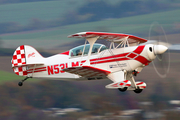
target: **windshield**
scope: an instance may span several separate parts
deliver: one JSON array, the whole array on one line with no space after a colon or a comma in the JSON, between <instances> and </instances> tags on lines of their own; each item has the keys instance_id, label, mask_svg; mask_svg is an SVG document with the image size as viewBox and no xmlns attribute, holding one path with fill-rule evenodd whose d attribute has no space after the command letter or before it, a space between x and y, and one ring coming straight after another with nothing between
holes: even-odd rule
<instances>
[{"instance_id":1,"label":"windshield","mask_svg":"<svg viewBox=\"0 0 180 120\"><path fill-rule=\"evenodd\" d=\"M89 51L90 45L91 44L85 44L87 45L82 45L74 48L70 50L70 56L78 56L83 54L83 55L87 55ZM106 49L107 49L105 45L101 44L94 44L92 49L92 53L99 53L97 52L102 51ZM84 53L83 52L84 50Z\"/></svg>"}]
</instances>

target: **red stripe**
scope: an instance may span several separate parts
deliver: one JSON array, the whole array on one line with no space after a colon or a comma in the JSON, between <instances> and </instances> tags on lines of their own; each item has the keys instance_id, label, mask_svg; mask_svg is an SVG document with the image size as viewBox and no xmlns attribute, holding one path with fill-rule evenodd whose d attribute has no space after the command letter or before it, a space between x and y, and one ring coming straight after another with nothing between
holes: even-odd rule
<instances>
[{"instance_id":1,"label":"red stripe","mask_svg":"<svg viewBox=\"0 0 180 120\"><path fill-rule=\"evenodd\" d=\"M145 46L146 45L140 45L142 46L138 46L133 52L139 54L142 52Z\"/></svg>"},{"instance_id":2,"label":"red stripe","mask_svg":"<svg viewBox=\"0 0 180 120\"><path fill-rule=\"evenodd\" d=\"M127 83L129 80L127 80L123 81L123 82Z\"/></svg>"},{"instance_id":3,"label":"red stripe","mask_svg":"<svg viewBox=\"0 0 180 120\"><path fill-rule=\"evenodd\" d=\"M141 83L137 83L136 85L140 85L144 83L145 82L139 82Z\"/></svg>"},{"instance_id":4,"label":"red stripe","mask_svg":"<svg viewBox=\"0 0 180 120\"><path fill-rule=\"evenodd\" d=\"M92 65L93 64L98 64L105 63L118 61L131 60L131 59L124 57L126 58L116 58L108 60L100 61L97 59L95 62L95 58L92 62L90 59ZM141 63L146 65L152 61L147 60L146 58L142 56L139 56L134 59L135 60ZM83 62L85 61L81 62L81 63L85 63Z\"/></svg>"},{"instance_id":5,"label":"red stripe","mask_svg":"<svg viewBox=\"0 0 180 120\"><path fill-rule=\"evenodd\" d=\"M44 70L39 70L33 72L37 73L35 72L40 72L47 71L45 68Z\"/></svg>"},{"instance_id":6,"label":"red stripe","mask_svg":"<svg viewBox=\"0 0 180 120\"><path fill-rule=\"evenodd\" d=\"M128 58L121 58L117 59L113 59L101 61L96 61L98 62L94 61L96 62L91 62L91 64L97 64L110 62L118 61L131 60Z\"/></svg>"},{"instance_id":7,"label":"red stripe","mask_svg":"<svg viewBox=\"0 0 180 120\"><path fill-rule=\"evenodd\" d=\"M69 51L65 51L67 52L65 52L59 54L69 55Z\"/></svg>"},{"instance_id":8,"label":"red stripe","mask_svg":"<svg viewBox=\"0 0 180 120\"><path fill-rule=\"evenodd\" d=\"M46 69L46 67L39 67L41 68L29 69L31 72L31 70L35 70Z\"/></svg>"},{"instance_id":9,"label":"red stripe","mask_svg":"<svg viewBox=\"0 0 180 120\"><path fill-rule=\"evenodd\" d=\"M123 83L118 84L121 85L121 86L125 84Z\"/></svg>"},{"instance_id":10,"label":"red stripe","mask_svg":"<svg viewBox=\"0 0 180 120\"><path fill-rule=\"evenodd\" d=\"M131 84L127 84L124 86L131 86Z\"/></svg>"},{"instance_id":11,"label":"red stripe","mask_svg":"<svg viewBox=\"0 0 180 120\"><path fill-rule=\"evenodd\" d=\"M143 50L145 46L146 45L140 45L142 46L138 46L133 52L135 52L133 53L129 54L130 53L125 53L111 56L99 58L93 59L90 60L91 64L98 64L112 62L119 61L130 60L134 58L136 58L133 60L139 61L141 63L146 65L152 61L147 60L145 57L139 55L140 56L136 57L137 55L136 54L138 54L140 54ZM83 61L80 62L83 63L87 60L83 60ZM130 58L126 58L126 56L128 57ZM134 53L136 53L135 55ZM120 57L122 58L119 58Z\"/></svg>"},{"instance_id":12,"label":"red stripe","mask_svg":"<svg viewBox=\"0 0 180 120\"><path fill-rule=\"evenodd\" d=\"M46 67L43 67L39 68L35 68L35 70L44 69L46 69Z\"/></svg>"},{"instance_id":13,"label":"red stripe","mask_svg":"<svg viewBox=\"0 0 180 120\"><path fill-rule=\"evenodd\" d=\"M139 56L134 59L135 60L136 60L142 63L142 64L146 64L150 63L150 61L146 59L146 58L142 56Z\"/></svg>"},{"instance_id":14,"label":"red stripe","mask_svg":"<svg viewBox=\"0 0 180 120\"><path fill-rule=\"evenodd\" d=\"M82 62L81 60L81 63L85 63L86 61L87 60L83 60ZM90 59L90 61L91 61L91 60Z\"/></svg>"},{"instance_id":15,"label":"red stripe","mask_svg":"<svg viewBox=\"0 0 180 120\"><path fill-rule=\"evenodd\" d=\"M34 73L39 72L48 71L45 69L43 70L38 70L32 71L28 71L28 73Z\"/></svg>"},{"instance_id":16,"label":"red stripe","mask_svg":"<svg viewBox=\"0 0 180 120\"><path fill-rule=\"evenodd\" d=\"M140 88L146 88L146 86L140 86Z\"/></svg>"},{"instance_id":17,"label":"red stripe","mask_svg":"<svg viewBox=\"0 0 180 120\"><path fill-rule=\"evenodd\" d=\"M115 87L118 87L118 83L114 84L111 86Z\"/></svg>"},{"instance_id":18,"label":"red stripe","mask_svg":"<svg viewBox=\"0 0 180 120\"><path fill-rule=\"evenodd\" d=\"M150 62L151 61L148 61L145 57L141 56L138 56L137 58L136 56L138 55L133 54L135 53L139 54L142 52L145 46L146 45L141 45L143 46L139 46L133 51L134 53L131 53L132 54L128 55L130 53L125 53L111 56L100 58L96 59L92 59L90 60L91 64L97 64L109 62L122 61L127 60L131 60L129 58L125 58L125 57L127 54L132 60L135 56L136 58L134 59L136 60L142 63L142 64L146 64ZM116 58L118 57L124 57L122 58ZM109 59L111 60L106 60ZM100 61L103 60L105 61ZM115 59L112 59L113 58Z\"/></svg>"},{"instance_id":19,"label":"red stripe","mask_svg":"<svg viewBox=\"0 0 180 120\"><path fill-rule=\"evenodd\" d=\"M31 69L27 70L29 74L30 73L34 73L38 72L47 71L46 67L43 67L39 68Z\"/></svg>"},{"instance_id":20,"label":"red stripe","mask_svg":"<svg viewBox=\"0 0 180 120\"><path fill-rule=\"evenodd\" d=\"M132 59L137 56L136 54L132 53L130 54L126 57L132 58Z\"/></svg>"},{"instance_id":21,"label":"red stripe","mask_svg":"<svg viewBox=\"0 0 180 120\"><path fill-rule=\"evenodd\" d=\"M106 57L99 58L95 59L91 59L90 61L96 61L101 60L114 58L114 59L118 57L124 57L128 54L130 53L122 53L124 54L120 54Z\"/></svg>"}]
</instances>

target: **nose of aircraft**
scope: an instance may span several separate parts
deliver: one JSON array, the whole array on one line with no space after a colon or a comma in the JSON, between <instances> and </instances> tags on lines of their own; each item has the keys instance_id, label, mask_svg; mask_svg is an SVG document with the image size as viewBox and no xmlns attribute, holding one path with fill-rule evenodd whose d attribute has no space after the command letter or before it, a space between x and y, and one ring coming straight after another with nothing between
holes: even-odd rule
<instances>
[{"instance_id":1,"label":"nose of aircraft","mask_svg":"<svg viewBox=\"0 0 180 120\"><path fill-rule=\"evenodd\" d=\"M169 48L163 45L154 45L154 54L162 54Z\"/></svg>"}]
</instances>

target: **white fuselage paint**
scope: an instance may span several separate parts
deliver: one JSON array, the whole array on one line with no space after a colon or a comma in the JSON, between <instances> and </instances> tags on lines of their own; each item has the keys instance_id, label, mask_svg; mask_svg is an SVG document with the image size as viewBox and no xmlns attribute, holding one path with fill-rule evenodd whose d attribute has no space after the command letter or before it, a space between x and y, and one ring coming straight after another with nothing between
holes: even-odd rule
<instances>
[{"instance_id":1,"label":"white fuselage paint","mask_svg":"<svg viewBox=\"0 0 180 120\"><path fill-rule=\"evenodd\" d=\"M90 61L91 65L101 69L107 70L113 72L119 71L121 70L125 70L129 72L134 70L138 68L139 67L143 67L152 61L156 57L153 52L149 50L149 46L150 47L154 48L152 44L147 44L149 45L136 46L119 48L110 50L108 49L96 54L91 54L90 59ZM33 73L28 73L27 77L28 76L44 78L52 78L62 80L83 80L81 79L88 80L86 79L85 79L80 76L62 71L62 69L69 67L81 66L88 59L87 55L82 57L82 56L71 57L68 55L60 54L58 54L47 58L43 58L44 65L39 65L31 67L28 69L33 69ZM138 53L137 53L136 49L140 48ZM43 68L43 70L40 69Z\"/></svg>"}]
</instances>

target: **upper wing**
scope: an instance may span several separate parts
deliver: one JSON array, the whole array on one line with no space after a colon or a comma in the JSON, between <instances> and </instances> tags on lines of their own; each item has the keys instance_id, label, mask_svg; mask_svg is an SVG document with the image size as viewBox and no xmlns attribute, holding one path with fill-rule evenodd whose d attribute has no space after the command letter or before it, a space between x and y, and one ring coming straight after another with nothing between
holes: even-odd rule
<instances>
[{"instance_id":1,"label":"upper wing","mask_svg":"<svg viewBox=\"0 0 180 120\"><path fill-rule=\"evenodd\" d=\"M77 33L72 35L67 36L70 38L73 37L81 38L85 37L86 38L90 38L94 37L99 36L99 39L102 39L115 40L115 41L118 40L128 37L128 41L130 44L133 43L142 43L147 42L147 40L136 36L127 34L115 33L98 32L97 32L79 32L81 33Z\"/></svg>"},{"instance_id":2,"label":"upper wing","mask_svg":"<svg viewBox=\"0 0 180 120\"><path fill-rule=\"evenodd\" d=\"M112 72L98 68L90 66L78 66L76 67L72 67L64 69L63 70L63 71L68 72L70 73L79 75L83 77L89 78L93 78L102 77L106 76Z\"/></svg>"}]
</instances>

